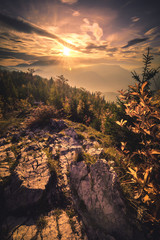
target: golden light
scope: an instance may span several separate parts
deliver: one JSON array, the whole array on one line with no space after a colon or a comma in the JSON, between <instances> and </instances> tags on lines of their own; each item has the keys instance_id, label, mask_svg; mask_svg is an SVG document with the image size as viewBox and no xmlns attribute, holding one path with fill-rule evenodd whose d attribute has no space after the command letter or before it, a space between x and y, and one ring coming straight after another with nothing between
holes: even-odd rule
<instances>
[{"instance_id":1,"label":"golden light","mask_svg":"<svg viewBox=\"0 0 160 240\"><path fill-rule=\"evenodd\" d=\"M70 55L70 49L66 47L64 47L63 50L63 55L68 56Z\"/></svg>"}]
</instances>

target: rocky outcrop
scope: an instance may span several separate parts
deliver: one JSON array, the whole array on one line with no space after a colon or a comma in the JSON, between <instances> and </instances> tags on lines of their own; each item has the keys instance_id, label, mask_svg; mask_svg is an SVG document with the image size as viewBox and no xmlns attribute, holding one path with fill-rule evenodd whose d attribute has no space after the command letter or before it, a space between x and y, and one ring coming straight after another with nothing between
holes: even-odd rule
<instances>
[{"instance_id":1,"label":"rocky outcrop","mask_svg":"<svg viewBox=\"0 0 160 240\"><path fill-rule=\"evenodd\" d=\"M81 216L87 230L89 239L95 240L93 239L100 240L105 239L125 240L144 239L142 235L133 224L133 220L129 217L126 206L120 193L118 181L116 173L110 170L110 168L105 160L99 160L94 164L88 166L83 162L73 163L71 164L70 173L70 183L73 195L74 204L77 210Z\"/></svg>"},{"instance_id":2,"label":"rocky outcrop","mask_svg":"<svg viewBox=\"0 0 160 240\"><path fill-rule=\"evenodd\" d=\"M6 223L6 224L12 231L10 234L9 239L16 240L29 240L33 239L40 240L60 240L58 239L64 240L69 239L76 240L80 240L82 239L87 240L87 238L81 233L82 223L79 223L76 217L70 218L65 211L61 210L63 211L58 212L53 210L53 211L49 212L46 216L41 217L36 221L32 218L28 219L26 218L22 218L8 217Z\"/></svg>"},{"instance_id":3,"label":"rocky outcrop","mask_svg":"<svg viewBox=\"0 0 160 240\"><path fill-rule=\"evenodd\" d=\"M1 205L1 216L2 234L1 239L15 240L22 239L27 240L34 239L38 240L43 239L69 239L78 240L82 239L101 240L126 240L139 239L139 234L135 229L129 220L126 207L120 193L116 175L107 164L106 160L100 160L104 154L104 150L102 146L92 133L85 132L82 137L82 131L78 134L73 125L69 125L63 120L51 119L49 127L27 129L29 128L13 129L8 132L5 138L0 138L0 193L3 195ZM78 216L73 209L73 203L79 214ZM77 125L79 129L85 129L83 125ZM110 161L114 166L114 161Z\"/></svg>"},{"instance_id":4,"label":"rocky outcrop","mask_svg":"<svg viewBox=\"0 0 160 240\"><path fill-rule=\"evenodd\" d=\"M2 190L3 198L1 207L2 209L1 213L2 236L0 235L1 240L6 238L14 240L23 239L27 240L34 239L67 239L87 239L86 235L82 233L82 224L75 213L72 205L70 189L68 183L68 169L71 162L74 161L76 153L82 150L82 146L78 140L78 136L74 128L68 127L66 123L62 120L55 120L53 119L49 128L41 129L29 129L13 130L8 132L6 138L0 139L0 175L3 188ZM60 133L61 129L65 132ZM72 212L72 215L67 211Z\"/></svg>"}]
</instances>

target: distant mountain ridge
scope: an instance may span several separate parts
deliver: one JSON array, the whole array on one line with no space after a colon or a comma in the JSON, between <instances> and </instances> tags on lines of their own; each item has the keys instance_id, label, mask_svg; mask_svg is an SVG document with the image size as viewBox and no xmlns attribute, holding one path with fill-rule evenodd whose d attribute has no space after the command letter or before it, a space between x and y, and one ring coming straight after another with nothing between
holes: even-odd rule
<instances>
[{"instance_id":1,"label":"distant mountain ridge","mask_svg":"<svg viewBox=\"0 0 160 240\"><path fill-rule=\"evenodd\" d=\"M34 68L36 72L36 74L39 74L44 77L50 78L51 76L54 77L61 75L65 75L63 76L68 79L69 83L71 86L82 87L92 92L98 91L105 92L115 92L121 89L126 89L129 85L133 83L132 77L130 72L127 70L118 65L110 65L101 64L97 65L89 66L78 68L74 68L70 71L69 68L65 68L62 66L48 65L50 66L35 66ZM28 67L33 65L24 64L20 64L22 65L17 65L16 67L21 70L27 70Z\"/></svg>"}]
</instances>

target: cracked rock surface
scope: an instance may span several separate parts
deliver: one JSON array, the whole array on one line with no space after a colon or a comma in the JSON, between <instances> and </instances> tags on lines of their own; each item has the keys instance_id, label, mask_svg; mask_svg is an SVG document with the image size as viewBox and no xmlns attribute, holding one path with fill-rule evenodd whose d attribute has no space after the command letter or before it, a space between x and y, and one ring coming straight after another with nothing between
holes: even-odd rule
<instances>
[{"instance_id":1,"label":"cracked rock surface","mask_svg":"<svg viewBox=\"0 0 160 240\"><path fill-rule=\"evenodd\" d=\"M100 159L94 164L89 167L84 162L72 163L70 170L70 182L73 194L73 199L78 212L79 212L88 231L88 235L90 239L112 239L125 240L144 239L143 235L137 230L130 220L129 216L127 214L127 209L124 202L120 192L117 175L113 170L112 172L105 159Z\"/></svg>"},{"instance_id":2,"label":"cracked rock surface","mask_svg":"<svg viewBox=\"0 0 160 240\"><path fill-rule=\"evenodd\" d=\"M17 240L43 240L51 239L76 240L80 239L119 240L131 240L133 233L132 228L127 221L126 208L119 191L116 174L112 172L107 164L106 160L102 160L104 153L104 148L94 136L86 131L82 136L83 130L76 130L75 125L80 129L85 129L84 125L70 124L66 121L53 119L49 127L30 129L22 127L18 129L14 128L9 130L5 137L0 138L0 193L1 197L0 208L1 213L0 217L1 231L0 239ZM112 166L115 161L110 161Z\"/></svg>"}]
</instances>

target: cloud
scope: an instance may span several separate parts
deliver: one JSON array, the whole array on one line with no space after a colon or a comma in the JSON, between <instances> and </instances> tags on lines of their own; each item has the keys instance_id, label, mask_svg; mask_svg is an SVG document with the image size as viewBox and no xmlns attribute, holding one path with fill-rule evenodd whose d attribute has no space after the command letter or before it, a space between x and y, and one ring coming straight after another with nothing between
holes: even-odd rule
<instances>
[{"instance_id":1,"label":"cloud","mask_svg":"<svg viewBox=\"0 0 160 240\"><path fill-rule=\"evenodd\" d=\"M73 16L78 17L76 16L80 16L80 12L78 11L74 11L72 15Z\"/></svg>"},{"instance_id":2,"label":"cloud","mask_svg":"<svg viewBox=\"0 0 160 240\"><path fill-rule=\"evenodd\" d=\"M134 22L134 23L139 21L141 19L139 17L135 16L131 18L132 22Z\"/></svg>"},{"instance_id":3,"label":"cloud","mask_svg":"<svg viewBox=\"0 0 160 240\"><path fill-rule=\"evenodd\" d=\"M99 41L103 35L103 30L99 25L99 24L95 22L92 24L90 24L89 20L86 18L83 19L84 23L84 24L81 25L81 30L84 32L92 32L93 36L95 37L97 41Z\"/></svg>"},{"instance_id":4,"label":"cloud","mask_svg":"<svg viewBox=\"0 0 160 240\"><path fill-rule=\"evenodd\" d=\"M152 28L145 33L145 35L148 35L146 36L154 34L158 31L158 27L153 27L155 28Z\"/></svg>"},{"instance_id":5,"label":"cloud","mask_svg":"<svg viewBox=\"0 0 160 240\"><path fill-rule=\"evenodd\" d=\"M108 47L107 52L115 52L119 49L115 47L113 48L109 48Z\"/></svg>"},{"instance_id":6,"label":"cloud","mask_svg":"<svg viewBox=\"0 0 160 240\"><path fill-rule=\"evenodd\" d=\"M63 3L70 4L71 5L79 1L77 0L59 0Z\"/></svg>"},{"instance_id":7,"label":"cloud","mask_svg":"<svg viewBox=\"0 0 160 240\"><path fill-rule=\"evenodd\" d=\"M51 66L55 65L54 66L59 64L59 61L55 59L51 59L53 60L38 60L30 64L23 63L21 64L16 65L15 67L37 67L44 66L48 66L53 65Z\"/></svg>"},{"instance_id":8,"label":"cloud","mask_svg":"<svg viewBox=\"0 0 160 240\"><path fill-rule=\"evenodd\" d=\"M147 38L135 38L135 39L128 41L127 45L126 45L121 48L127 48L131 46L145 41L149 39Z\"/></svg>"},{"instance_id":9,"label":"cloud","mask_svg":"<svg viewBox=\"0 0 160 240\"><path fill-rule=\"evenodd\" d=\"M0 58L5 59L14 58L26 60L34 60L35 58L35 56L29 55L25 53L21 52L19 52L5 48L0 48Z\"/></svg>"},{"instance_id":10,"label":"cloud","mask_svg":"<svg viewBox=\"0 0 160 240\"><path fill-rule=\"evenodd\" d=\"M92 50L106 51L107 44L97 45L93 43L89 43L86 48L86 52L90 53Z\"/></svg>"},{"instance_id":11,"label":"cloud","mask_svg":"<svg viewBox=\"0 0 160 240\"><path fill-rule=\"evenodd\" d=\"M100 40L103 35L103 32L102 28L100 28L98 23L93 23L92 28L92 32L96 39L96 40Z\"/></svg>"},{"instance_id":12,"label":"cloud","mask_svg":"<svg viewBox=\"0 0 160 240\"><path fill-rule=\"evenodd\" d=\"M12 30L14 30L16 31L30 34L35 33L38 35L39 35L50 38L55 40L61 44L69 48L79 51L79 49L75 46L74 45L67 42L62 39L56 35L45 30L44 29L37 26L21 18L15 18L5 15L1 13L0 14L0 21L3 25L4 26Z\"/></svg>"},{"instance_id":13,"label":"cloud","mask_svg":"<svg viewBox=\"0 0 160 240\"><path fill-rule=\"evenodd\" d=\"M108 53L113 53L117 51L119 49L115 47L106 47L108 46L107 42L103 42L103 44L97 45L99 44L89 43L88 44L85 49L84 52L86 53L90 53L93 51L91 50L104 51Z\"/></svg>"},{"instance_id":14,"label":"cloud","mask_svg":"<svg viewBox=\"0 0 160 240\"><path fill-rule=\"evenodd\" d=\"M26 64L26 66L43 66L52 65L56 65L60 62L58 60L49 56L40 56L30 55L23 52L19 52L5 48L0 48L0 59L20 59L25 61L29 61L33 62L29 64ZM21 64L17 66L25 67L25 64Z\"/></svg>"},{"instance_id":15,"label":"cloud","mask_svg":"<svg viewBox=\"0 0 160 240\"><path fill-rule=\"evenodd\" d=\"M43 66L54 65L58 65L59 63L59 61L54 59L50 59L52 60L40 60L36 61L28 66L34 66L32 67L39 66Z\"/></svg>"}]
</instances>

